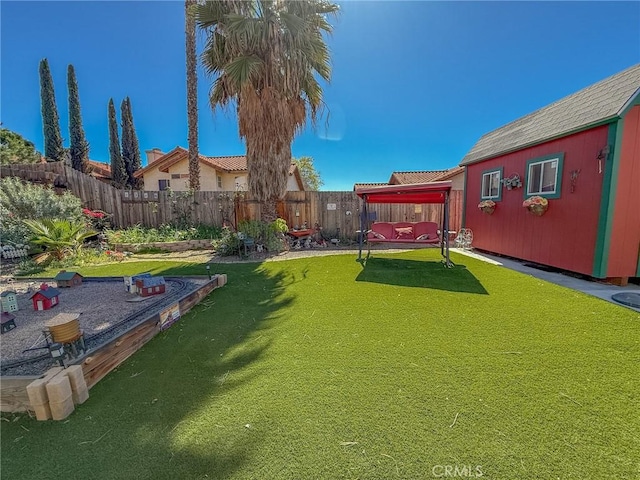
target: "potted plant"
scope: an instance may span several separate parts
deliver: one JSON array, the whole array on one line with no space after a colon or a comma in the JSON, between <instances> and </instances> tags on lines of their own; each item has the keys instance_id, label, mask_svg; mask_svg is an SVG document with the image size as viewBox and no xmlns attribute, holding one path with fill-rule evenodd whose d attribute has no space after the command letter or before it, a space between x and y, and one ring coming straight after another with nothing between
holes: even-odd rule
<instances>
[{"instance_id":1,"label":"potted plant","mask_svg":"<svg viewBox=\"0 0 640 480\"><path fill-rule=\"evenodd\" d=\"M541 216L547 211L549 204L548 200L546 198L539 196L533 196L528 198L523 202L523 206L531 213L537 216Z\"/></svg>"},{"instance_id":2,"label":"potted plant","mask_svg":"<svg viewBox=\"0 0 640 480\"><path fill-rule=\"evenodd\" d=\"M492 200L483 200L485 201L481 201L478 205L478 208L485 213L489 215L490 215L494 212L496 207L496 203Z\"/></svg>"}]
</instances>

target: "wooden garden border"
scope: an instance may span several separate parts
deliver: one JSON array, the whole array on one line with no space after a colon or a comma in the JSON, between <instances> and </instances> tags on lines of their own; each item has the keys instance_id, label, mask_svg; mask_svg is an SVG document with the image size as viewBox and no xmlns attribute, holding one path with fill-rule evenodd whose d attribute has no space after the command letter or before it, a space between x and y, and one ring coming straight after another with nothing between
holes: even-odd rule
<instances>
[{"instance_id":1,"label":"wooden garden border","mask_svg":"<svg viewBox=\"0 0 640 480\"><path fill-rule=\"evenodd\" d=\"M141 322L131 327L118 337L109 340L80 357L71 361L68 365L81 365L86 383L89 389L95 385L110 372L121 364L154 337L161 332L160 317L160 312L155 312ZM37 376L0 376L0 412L18 412L32 409L28 399L26 388L35 379L41 378L45 374ZM192 308L215 289L223 286L226 282L226 274L215 276L201 287L177 300L180 312L180 319Z\"/></svg>"}]
</instances>

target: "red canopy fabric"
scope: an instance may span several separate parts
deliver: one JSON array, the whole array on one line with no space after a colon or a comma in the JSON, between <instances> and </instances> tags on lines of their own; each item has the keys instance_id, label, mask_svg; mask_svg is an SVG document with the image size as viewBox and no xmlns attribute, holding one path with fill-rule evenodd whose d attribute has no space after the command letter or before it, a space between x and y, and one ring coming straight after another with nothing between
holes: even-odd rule
<instances>
[{"instance_id":1,"label":"red canopy fabric","mask_svg":"<svg viewBox=\"0 0 640 480\"><path fill-rule=\"evenodd\" d=\"M445 202L446 194L451 191L452 182L447 181L446 181L419 184L388 185L377 187L357 189L356 193L368 203L392 203L403 204L407 203L422 204L441 204Z\"/></svg>"}]
</instances>

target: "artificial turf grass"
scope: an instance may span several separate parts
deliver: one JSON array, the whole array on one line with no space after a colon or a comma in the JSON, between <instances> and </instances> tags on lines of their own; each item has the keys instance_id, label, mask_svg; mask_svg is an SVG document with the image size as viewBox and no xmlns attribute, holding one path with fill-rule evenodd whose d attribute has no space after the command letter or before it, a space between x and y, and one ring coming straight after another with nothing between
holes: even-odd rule
<instances>
[{"instance_id":1,"label":"artificial turf grass","mask_svg":"<svg viewBox=\"0 0 640 480\"><path fill-rule=\"evenodd\" d=\"M442 277L425 261L438 261L435 252L423 250L375 258L408 261L412 269L393 269L374 271L374 280L360 278L364 269L348 255L263 264L224 265L230 284L214 292L179 323L157 337L117 371L100 382L66 424L40 423L22 417L16 422L2 422L2 468L10 478L32 478L33 474L63 475L79 458L78 476L92 475L98 467L101 478L222 478L431 478L434 465L481 465L485 478L637 478L638 395L634 385L639 357L638 315L629 310L520 274L456 255L453 260L467 267L464 274L443 270ZM149 264L125 265L134 272L151 269ZM485 292L470 292L470 285Z\"/></svg>"}]
</instances>

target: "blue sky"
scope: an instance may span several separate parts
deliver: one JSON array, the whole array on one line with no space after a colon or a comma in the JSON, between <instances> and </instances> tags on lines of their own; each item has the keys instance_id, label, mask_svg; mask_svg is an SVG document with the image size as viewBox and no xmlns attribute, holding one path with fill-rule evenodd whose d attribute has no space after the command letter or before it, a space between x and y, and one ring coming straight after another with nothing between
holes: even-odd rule
<instances>
[{"instance_id":1,"label":"blue sky","mask_svg":"<svg viewBox=\"0 0 640 480\"><path fill-rule=\"evenodd\" d=\"M351 190L355 182L387 182L393 171L437 170L456 166L481 135L604 78L640 62L640 2L417 2L345 1L338 19L333 19L334 34L327 40L332 52L333 79L325 88L325 101L331 112L328 129L322 120L315 130L310 127L293 142L293 156L312 156L325 184L322 190ZM187 146L183 1L112 2L15 2L3 0L0 4L1 24L1 122L31 140L43 151L38 66L40 59L47 57L53 75L63 138L68 138L66 66L73 63L77 76L84 124L93 159L108 162L107 103L112 96L118 107L125 95L131 98L135 124L142 151L156 147L167 151L178 145ZM200 69L200 152L210 156L244 154L244 146L238 137L234 112L211 112L207 97L211 79Z\"/></svg>"}]
</instances>

